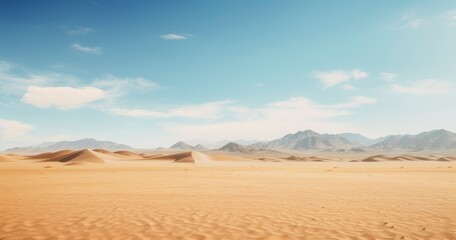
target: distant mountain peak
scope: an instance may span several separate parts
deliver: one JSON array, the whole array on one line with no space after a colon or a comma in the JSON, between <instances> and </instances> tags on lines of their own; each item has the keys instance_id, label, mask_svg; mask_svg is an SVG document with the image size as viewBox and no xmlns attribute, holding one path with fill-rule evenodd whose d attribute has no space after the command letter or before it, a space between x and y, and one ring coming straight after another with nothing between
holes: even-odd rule
<instances>
[{"instance_id":1,"label":"distant mountain peak","mask_svg":"<svg viewBox=\"0 0 456 240\"><path fill-rule=\"evenodd\" d=\"M281 138L277 139L267 142L263 142L251 145L252 147L267 148L287 149L298 150L317 150L340 149L348 149L354 147L353 143L341 136L330 134L320 134L310 129L308 129L303 131L299 131L293 134L288 134Z\"/></svg>"},{"instance_id":2,"label":"distant mountain peak","mask_svg":"<svg viewBox=\"0 0 456 240\"><path fill-rule=\"evenodd\" d=\"M194 149L194 147L182 141L180 141L176 143L169 148L172 149L183 149L181 150L188 149Z\"/></svg>"},{"instance_id":3,"label":"distant mountain peak","mask_svg":"<svg viewBox=\"0 0 456 240\"><path fill-rule=\"evenodd\" d=\"M311 134L318 134L318 133L310 129L307 129L303 131L299 131L298 133Z\"/></svg>"},{"instance_id":4,"label":"distant mountain peak","mask_svg":"<svg viewBox=\"0 0 456 240\"><path fill-rule=\"evenodd\" d=\"M243 152L241 153L249 152L250 150L248 147L234 142L229 142L222 147L217 150L219 150L223 151L236 152Z\"/></svg>"}]
</instances>

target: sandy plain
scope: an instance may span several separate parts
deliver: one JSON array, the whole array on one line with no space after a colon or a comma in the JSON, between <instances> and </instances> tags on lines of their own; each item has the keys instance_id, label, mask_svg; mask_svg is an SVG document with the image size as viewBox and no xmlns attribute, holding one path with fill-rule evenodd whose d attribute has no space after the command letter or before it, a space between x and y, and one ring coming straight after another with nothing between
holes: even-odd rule
<instances>
[{"instance_id":1,"label":"sandy plain","mask_svg":"<svg viewBox=\"0 0 456 240\"><path fill-rule=\"evenodd\" d=\"M295 160L275 162L266 157L264 161L243 159L239 156L228 157L211 153L184 153L147 156L124 152L118 153L84 150L80 152L47 153L37 158L14 155L5 155L0 158L0 239L456 239L456 162L450 157L443 161L440 156L429 160L393 157L364 162Z\"/></svg>"}]
</instances>

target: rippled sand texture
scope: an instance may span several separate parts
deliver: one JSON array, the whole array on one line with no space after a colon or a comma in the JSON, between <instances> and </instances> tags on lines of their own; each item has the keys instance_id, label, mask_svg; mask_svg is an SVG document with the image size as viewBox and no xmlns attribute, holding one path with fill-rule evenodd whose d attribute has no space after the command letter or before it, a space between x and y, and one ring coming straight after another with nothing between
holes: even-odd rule
<instances>
[{"instance_id":1,"label":"rippled sand texture","mask_svg":"<svg viewBox=\"0 0 456 240\"><path fill-rule=\"evenodd\" d=\"M454 163L348 163L340 164L323 162L318 163L274 164L235 166L198 166L188 163L177 163L165 165L130 165L126 166L88 165L71 167L45 163L30 164L3 162L0 167L0 239L456 239L456 167Z\"/></svg>"}]
</instances>

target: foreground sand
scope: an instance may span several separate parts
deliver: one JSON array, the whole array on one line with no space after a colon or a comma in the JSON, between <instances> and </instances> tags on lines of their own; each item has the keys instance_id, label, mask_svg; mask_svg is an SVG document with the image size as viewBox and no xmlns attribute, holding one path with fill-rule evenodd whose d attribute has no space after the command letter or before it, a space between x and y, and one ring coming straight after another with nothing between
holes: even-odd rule
<instances>
[{"instance_id":1,"label":"foreground sand","mask_svg":"<svg viewBox=\"0 0 456 240\"><path fill-rule=\"evenodd\" d=\"M77 166L65 166L53 163L0 162L0 239L456 239L456 162L401 162L347 163L322 162L314 163L283 163L241 164L230 166L197 166L191 163L142 163L133 161L126 163L110 165L96 164Z\"/></svg>"}]
</instances>

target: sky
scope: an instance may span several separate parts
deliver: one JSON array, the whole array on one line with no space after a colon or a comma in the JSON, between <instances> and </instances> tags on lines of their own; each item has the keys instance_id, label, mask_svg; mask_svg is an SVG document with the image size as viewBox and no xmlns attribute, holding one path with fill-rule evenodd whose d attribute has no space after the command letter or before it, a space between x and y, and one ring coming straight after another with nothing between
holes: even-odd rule
<instances>
[{"instance_id":1,"label":"sky","mask_svg":"<svg viewBox=\"0 0 456 240\"><path fill-rule=\"evenodd\" d=\"M445 129L456 132L456 1L384 1L338 0L292 1L273 0L131 1L42 1L0 0L0 149L37 144L42 142L93 138L118 142L140 148L167 147L178 141L209 143L221 140L269 140L302 130L310 129L322 133L354 132L373 138L393 134L414 134L435 129Z\"/></svg>"}]
</instances>

